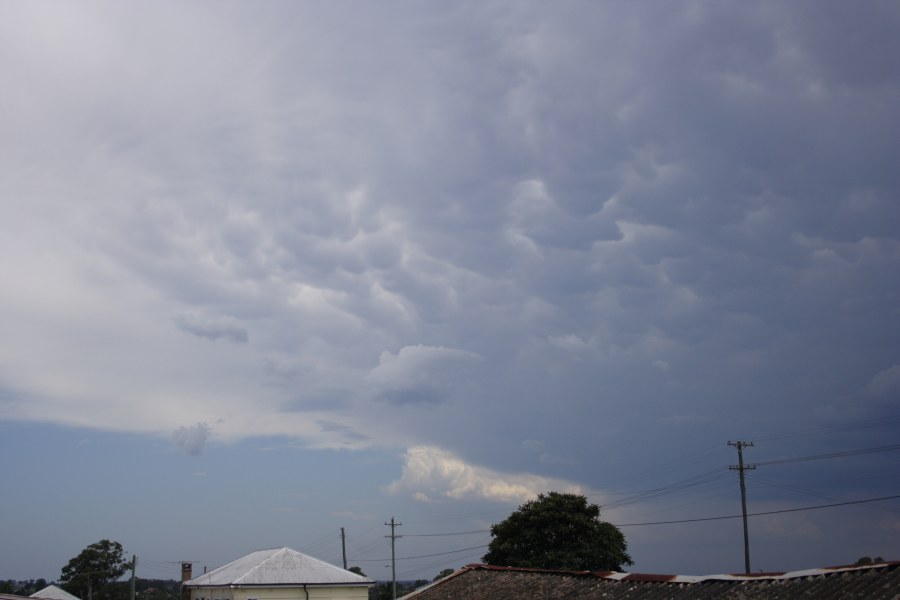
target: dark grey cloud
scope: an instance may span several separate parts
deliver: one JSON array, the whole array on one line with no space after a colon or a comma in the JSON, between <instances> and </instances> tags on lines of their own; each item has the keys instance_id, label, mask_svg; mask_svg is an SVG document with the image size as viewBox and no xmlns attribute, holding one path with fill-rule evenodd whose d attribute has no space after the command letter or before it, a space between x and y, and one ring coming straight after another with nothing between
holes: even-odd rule
<instances>
[{"instance_id":1,"label":"dark grey cloud","mask_svg":"<svg viewBox=\"0 0 900 600\"><path fill-rule=\"evenodd\" d=\"M353 429L352 427L331 421L321 420L317 422L317 423L323 432L332 432L337 433L346 438L355 441L367 441L371 439L370 437Z\"/></svg>"},{"instance_id":2,"label":"dark grey cloud","mask_svg":"<svg viewBox=\"0 0 900 600\"><path fill-rule=\"evenodd\" d=\"M188 427L183 426L176 429L172 434L172 441L187 453L192 456L197 456L203 453L207 441L210 435L211 431L210 427L205 423L200 422Z\"/></svg>"},{"instance_id":3,"label":"dark grey cloud","mask_svg":"<svg viewBox=\"0 0 900 600\"><path fill-rule=\"evenodd\" d=\"M216 315L206 315L195 313L186 313L173 316L173 320L179 330L201 337L213 340L223 338L239 343L246 343L249 338L247 331L232 317Z\"/></svg>"}]
</instances>

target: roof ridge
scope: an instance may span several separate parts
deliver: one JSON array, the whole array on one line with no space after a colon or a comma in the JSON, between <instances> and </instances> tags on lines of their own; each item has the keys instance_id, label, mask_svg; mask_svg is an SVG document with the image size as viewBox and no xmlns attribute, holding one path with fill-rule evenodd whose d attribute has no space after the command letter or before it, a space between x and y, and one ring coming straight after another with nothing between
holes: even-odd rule
<instances>
[{"instance_id":1,"label":"roof ridge","mask_svg":"<svg viewBox=\"0 0 900 600\"><path fill-rule=\"evenodd\" d=\"M241 582L245 578L249 576L264 565L266 563L276 556L282 553L286 550L291 550L285 546L280 548L264 549L256 551L259 552L275 551L253 566L245 573L239 577L235 578L234 583L236 584Z\"/></svg>"}]
</instances>

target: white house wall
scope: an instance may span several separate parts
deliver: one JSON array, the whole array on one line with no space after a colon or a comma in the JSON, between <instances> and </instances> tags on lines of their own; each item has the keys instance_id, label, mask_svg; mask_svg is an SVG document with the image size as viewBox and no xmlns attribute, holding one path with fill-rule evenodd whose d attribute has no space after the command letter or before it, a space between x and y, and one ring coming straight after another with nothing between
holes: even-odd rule
<instances>
[{"instance_id":1,"label":"white house wall","mask_svg":"<svg viewBox=\"0 0 900 600\"><path fill-rule=\"evenodd\" d=\"M310 585L306 589L302 587L254 588L203 588L191 590L191 600L308 600L368 600L368 586L326 586L318 587Z\"/></svg>"}]
</instances>

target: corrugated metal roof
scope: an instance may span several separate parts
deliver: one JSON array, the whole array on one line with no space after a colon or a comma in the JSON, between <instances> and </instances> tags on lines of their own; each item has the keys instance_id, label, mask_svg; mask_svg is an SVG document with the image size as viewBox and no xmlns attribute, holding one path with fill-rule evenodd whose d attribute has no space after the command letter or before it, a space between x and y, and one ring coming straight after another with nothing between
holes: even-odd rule
<instances>
[{"instance_id":1,"label":"corrugated metal roof","mask_svg":"<svg viewBox=\"0 0 900 600\"><path fill-rule=\"evenodd\" d=\"M814 569L784 573L752 576L740 575L722 575L700 576L635 574L611 572L563 571L501 567L476 564L468 565L453 574L403 597L410 600L519 600L523 598L550 600L792 600L798 598L815 598L819 600L897 600L900 595L900 562L885 562L871 565Z\"/></svg>"},{"instance_id":2,"label":"corrugated metal roof","mask_svg":"<svg viewBox=\"0 0 900 600\"><path fill-rule=\"evenodd\" d=\"M364 577L288 548L278 548L256 551L223 566L185 582L185 587L275 586L308 585L365 585L375 583L370 579Z\"/></svg>"},{"instance_id":3,"label":"corrugated metal roof","mask_svg":"<svg viewBox=\"0 0 900 600\"><path fill-rule=\"evenodd\" d=\"M31 595L30 598L36 598L52 600L80 600L79 598L54 585L50 585Z\"/></svg>"}]
</instances>

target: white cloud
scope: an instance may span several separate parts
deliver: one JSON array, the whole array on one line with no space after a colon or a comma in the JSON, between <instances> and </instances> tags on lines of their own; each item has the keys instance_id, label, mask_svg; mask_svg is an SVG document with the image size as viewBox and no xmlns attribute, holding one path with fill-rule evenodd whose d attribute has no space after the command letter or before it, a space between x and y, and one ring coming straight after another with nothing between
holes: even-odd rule
<instances>
[{"instance_id":1,"label":"white cloud","mask_svg":"<svg viewBox=\"0 0 900 600\"><path fill-rule=\"evenodd\" d=\"M590 350L596 346L596 342L594 340L586 341L574 334L566 334L568 335L556 336L551 336L549 339L550 344L555 347L561 349L575 352L578 351Z\"/></svg>"},{"instance_id":2,"label":"white cloud","mask_svg":"<svg viewBox=\"0 0 900 600\"><path fill-rule=\"evenodd\" d=\"M386 489L391 493L406 493L420 500L436 500L441 498L458 499L483 499L508 503L520 503L536 497L540 493L550 491L582 493L582 489L578 484L536 475L503 473L490 469L468 464L449 451L429 446L418 446L408 449L404 456L405 462L401 478L391 483Z\"/></svg>"},{"instance_id":3,"label":"white cloud","mask_svg":"<svg viewBox=\"0 0 900 600\"><path fill-rule=\"evenodd\" d=\"M395 404L412 404L441 402L451 395L455 379L465 376L466 369L480 359L479 355L459 349L418 345L402 347L396 355L386 351L381 353L378 366L372 369L366 377L366 383L373 387L376 398Z\"/></svg>"}]
</instances>

